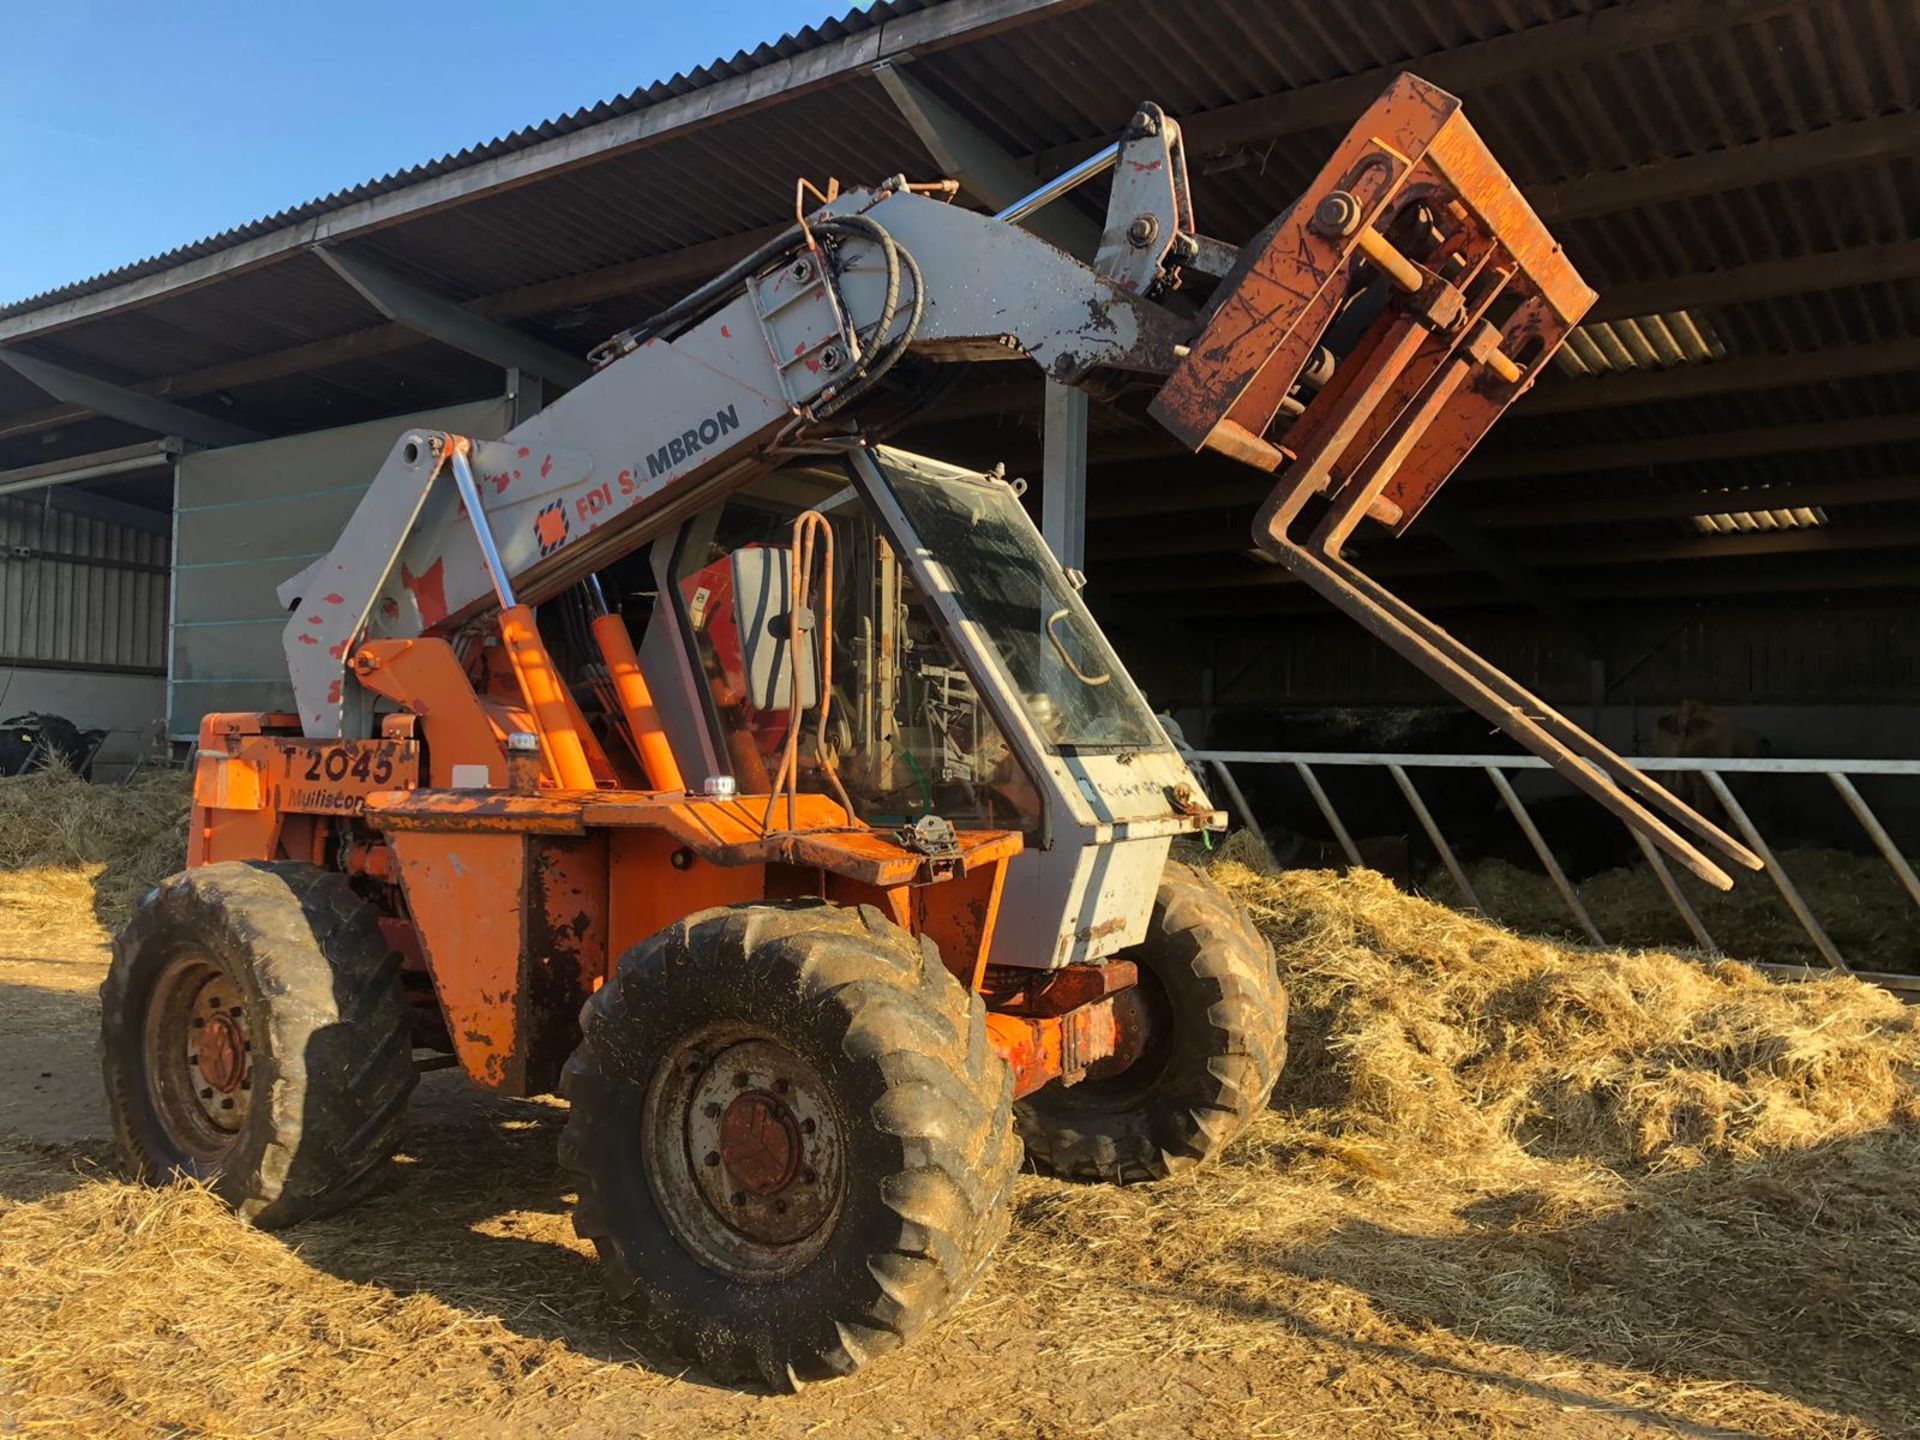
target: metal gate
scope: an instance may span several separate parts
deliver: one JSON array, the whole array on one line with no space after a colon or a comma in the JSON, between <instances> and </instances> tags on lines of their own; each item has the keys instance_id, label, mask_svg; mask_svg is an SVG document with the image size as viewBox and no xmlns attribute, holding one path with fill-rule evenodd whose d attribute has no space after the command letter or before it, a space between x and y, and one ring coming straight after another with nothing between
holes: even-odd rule
<instances>
[{"instance_id":1,"label":"metal gate","mask_svg":"<svg viewBox=\"0 0 1920 1440\"><path fill-rule=\"evenodd\" d=\"M1202 750L1189 752L1189 759L1211 764L1241 822L1257 832L1262 829L1230 767L1249 764L1290 766L1297 774L1351 864L1363 865L1358 847L1316 771L1328 767L1368 767L1387 770L1459 891L1476 910L1484 911L1467 872L1422 795L1413 773L1422 770L1477 770L1483 772L1530 845L1574 921L1595 945L1608 944L1508 776L1514 772L1550 770L1545 761L1531 756ZM1855 776L1920 776L1920 761L1757 758L1647 757L1628 762L1650 773L1699 775L1747 845L1763 859L1765 872L1792 915L1828 966L1920 1001L1920 976L1861 971L1848 962L1725 779L1730 775L1814 776L1825 777L1912 901L1920 908L1920 879L1854 783ZM1723 953L1663 858L1638 832L1630 832L1667 898L1702 952L1717 956ZM1810 967L1762 964L1769 971L1803 975Z\"/></svg>"}]
</instances>

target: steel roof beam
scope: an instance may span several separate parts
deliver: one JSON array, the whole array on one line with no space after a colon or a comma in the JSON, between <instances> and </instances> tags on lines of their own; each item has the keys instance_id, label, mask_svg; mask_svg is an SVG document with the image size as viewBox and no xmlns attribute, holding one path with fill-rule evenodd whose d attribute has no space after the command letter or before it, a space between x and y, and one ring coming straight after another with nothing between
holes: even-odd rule
<instances>
[{"instance_id":1,"label":"steel roof beam","mask_svg":"<svg viewBox=\"0 0 1920 1440\"><path fill-rule=\"evenodd\" d=\"M1707 274L1629 283L1604 291L1598 309L1600 319L1654 313L1697 304L1722 304L1920 276L1920 241L1905 241L1799 258L1768 261ZM776 233L780 227L770 228L489 296L472 305L471 312L494 320L534 315L697 280L726 267ZM419 333L392 322L328 338L127 386L138 393L181 399L393 353L419 341ZM1597 446L1579 452L1541 452L1523 462L1497 453L1472 459L1465 474L1555 473L1606 468L1610 461L1585 462L1584 455L1608 452L1615 447ZM0 439L22 436L87 418L85 406L61 405L0 418ZM1770 432L1749 430L1722 437L1692 437L1680 442L1650 442L1655 451L1669 444L1685 447L1675 460L1767 452L1740 446ZM1117 448L1110 444L1090 460L1093 467L1185 452L1154 435ZM1843 431L1855 422L1839 422L1802 449L1852 442ZM1890 440L1920 439L1911 422L1901 417ZM1017 387L1004 386L985 408L1004 408ZM1640 463L1637 450L1619 463Z\"/></svg>"},{"instance_id":2,"label":"steel roof beam","mask_svg":"<svg viewBox=\"0 0 1920 1440\"><path fill-rule=\"evenodd\" d=\"M1920 239L1755 262L1699 274L1631 281L1603 289L1587 323L1712 306L1721 306L1864 285L1905 280L1920 276Z\"/></svg>"},{"instance_id":3,"label":"steel roof beam","mask_svg":"<svg viewBox=\"0 0 1920 1440\"><path fill-rule=\"evenodd\" d=\"M960 182L967 193L990 209L999 210L1033 191L1041 181L1029 164L1015 157L944 103L895 63L876 65L873 74L943 174ZM1100 226L1066 204L1056 203L1019 222L1028 229L1072 253L1091 259L1100 242Z\"/></svg>"},{"instance_id":4,"label":"steel roof beam","mask_svg":"<svg viewBox=\"0 0 1920 1440\"><path fill-rule=\"evenodd\" d=\"M1761 182L1799 177L1870 160L1897 157L1920 149L1920 111L1836 124L1806 133L1766 138L1718 150L1527 187L1527 198L1536 212L1547 221L1563 221L1751 187Z\"/></svg>"},{"instance_id":5,"label":"steel roof beam","mask_svg":"<svg viewBox=\"0 0 1920 1440\"><path fill-rule=\"evenodd\" d=\"M0 364L4 364L60 402L165 435L174 435L207 446L238 444L263 438L260 432L94 377L10 349L0 349Z\"/></svg>"},{"instance_id":6,"label":"steel roof beam","mask_svg":"<svg viewBox=\"0 0 1920 1440\"><path fill-rule=\"evenodd\" d=\"M124 307L141 305L289 257L313 245L332 244L615 154L642 148L680 130L733 118L793 95L864 73L883 60L1018 24L1085 0L952 0L890 19L875 28L832 41L589 126L353 202L203 256L105 289L50 302L0 319L0 343L68 326Z\"/></svg>"},{"instance_id":7,"label":"steel roof beam","mask_svg":"<svg viewBox=\"0 0 1920 1440\"><path fill-rule=\"evenodd\" d=\"M1874 344L1837 346L1815 351L1750 356L1658 370L1612 373L1579 379L1560 379L1529 392L1512 407L1512 413L1530 416L1853 379L1920 368L1920 337Z\"/></svg>"},{"instance_id":8,"label":"steel roof beam","mask_svg":"<svg viewBox=\"0 0 1920 1440\"><path fill-rule=\"evenodd\" d=\"M663 254L491 295L471 305L471 312L486 318L501 319L543 314L646 290L696 282L729 266L784 228L775 226ZM341 335L142 382L130 387L140 393L182 398L273 380L399 351L422 341L422 335L404 324L388 322ZM61 406L0 418L0 440L85 419L90 412L83 407Z\"/></svg>"},{"instance_id":9,"label":"steel roof beam","mask_svg":"<svg viewBox=\"0 0 1920 1440\"><path fill-rule=\"evenodd\" d=\"M315 247L315 254L384 316L410 330L508 370L515 369L572 388L592 375L592 367L583 359L478 314L446 298L425 291L377 265L330 248Z\"/></svg>"},{"instance_id":10,"label":"steel roof beam","mask_svg":"<svg viewBox=\"0 0 1920 1440\"><path fill-rule=\"evenodd\" d=\"M1899 414L1866 416L1781 426L1763 426L1651 440L1622 441L1542 450L1518 450L1472 457L1461 473L1465 480L1547 476L1613 470L1637 470L1653 466L1760 457L1799 452L1836 450L1873 445L1920 443L1920 415Z\"/></svg>"},{"instance_id":11,"label":"steel roof beam","mask_svg":"<svg viewBox=\"0 0 1920 1440\"><path fill-rule=\"evenodd\" d=\"M180 437L167 437L157 441L148 441L44 463L0 470L0 495L61 486L71 482L167 468L184 449Z\"/></svg>"}]
</instances>

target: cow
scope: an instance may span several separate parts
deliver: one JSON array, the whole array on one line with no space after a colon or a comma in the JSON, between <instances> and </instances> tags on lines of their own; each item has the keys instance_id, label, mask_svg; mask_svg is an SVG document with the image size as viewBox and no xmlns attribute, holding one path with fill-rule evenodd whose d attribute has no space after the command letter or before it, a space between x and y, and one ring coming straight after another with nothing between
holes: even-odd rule
<instances>
[{"instance_id":1,"label":"cow","mask_svg":"<svg viewBox=\"0 0 1920 1440\"><path fill-rule=\"evenodd\" d=\"M1771 753L1771 747L1753 732L1710 705L1684 698L1674 709L1656 718L1651 745L1652 755L1666 757L1755 758ZM1698 811L1717 820L1725 814L1705 777L1696 772L1660 777L1677 796ZM1757 777L1729 776L1726 783L1742 807L1757 820L1756 808L1765 793L1751 782Z\"/></svg>"},{"instance_id":2,"label":"cow","mask_svg":"<svg viewBox=\"0 0 1920 1440\"><path fill-rule=\"evenodd\" d=\"M29 713L0 721L0 777L15 776L48 767L57 761L83 778L91 779L93 762L108 732L100 729L82 730L63 716Z\"/></svg>"}]
</instances>

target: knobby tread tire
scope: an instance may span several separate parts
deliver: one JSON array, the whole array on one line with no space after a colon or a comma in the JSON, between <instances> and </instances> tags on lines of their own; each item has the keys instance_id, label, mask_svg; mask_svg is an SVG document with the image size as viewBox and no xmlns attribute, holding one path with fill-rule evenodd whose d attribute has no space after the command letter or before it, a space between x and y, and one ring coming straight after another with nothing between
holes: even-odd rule
<instances>
[{"instance_id":1,"label":"knobby tread tire","mask_svg":"<svg viewBox=\"0 0 1920 1440\"><path fill-rule=\"evenodd\" d=\"M1043 1171L1067 1178L1128 1183L1168 1178L1218 1156L1267 1104L1285 1062L1287 1003L1269 944L1240 906L1204 874L1177 862L1166 864L1146 938L1124 955L1140 964L1144 985L1158 985L1173 1031L1159 1042L1165 1048L1147 1076L1130 1072L1065 1088L1056 1082L1015 1104L1016 1121L1029 1158Z\"/></svg>"},{"instance_id":2,"label":"knobby tread tire","mask_svg":"<svg viewBox=\"0 0 1920 1440\"><path fill-rule=\"evenodd\" d=\"M1012 1074L989 1043L983 1006L945 968L933 943L907 935L876 910L805 901L725 907L696 914L635 945L619 962L615 978L582 1007L583 1041L567 1065L561 1086L571 1108L559 1155L577 1180L576 1232L596 1245L610 1294L631 1309L649 1349L702 1367L718 1381L761 1381L777 1389L842 1376L901 1344L967 1293L1005 1233L1022 1152L1011 1123ZM640 1136L646 1092L659 1060L680 1037L722 1022L754 1024L810 1058L840 1106L847 1159L843 1207L823 1251L791 1275L747 1282L708 1268L675 1238L642 1173Z\"/></svg>"},{"instance_id":3,"label":"knobby tread tire","mask_svg":"<svg viewBox=\"0 0 1920 1440\"><path fill-rule=\"evenodd\" d=\"M114 943L114 958L102 990L102 1069L119 1152L135 1177L158 1184L183 1173L203 1179L256 1226L276 1228L336 1211L358 1200L382 1178L403 1131L407 1101L418 1079L411 1052L411 1021L398 976L401 961L382 938L374 909L354 893L345 876L302 862L223 862L174 875L146 895ZM167 957L189 944L220 966L245 998L253 1038L254 1100L232 1148L219 1164L204 1166L170 1140L150 1092L144 1051L147 1003Z\"/></svg>"}]
</instances>

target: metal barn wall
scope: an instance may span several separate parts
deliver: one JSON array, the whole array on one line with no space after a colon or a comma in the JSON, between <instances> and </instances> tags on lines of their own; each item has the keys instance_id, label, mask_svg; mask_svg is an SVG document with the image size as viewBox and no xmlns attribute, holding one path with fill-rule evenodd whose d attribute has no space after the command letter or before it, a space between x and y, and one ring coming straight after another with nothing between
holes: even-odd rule
<instances>
[{"instance_id":1,"label":"metal barn wall","mask_svg":"<svg viewBox=\"0 0 1920 1440\"><path fill-rule=\"evenodd\" d=\"M58 509L51 489L26 496L0 497L0 665L158 675L165 671L167 536Z\"/></svg>"},{"instance_id":2,"label":"metal barn wall","mask_svg":"<svg viewBox=\"0 0 1920 1440\"><path fill-rule=\"evenodd\" d=\"M1449 619L1449 630L1542 697L1629 751L1650 742L1653 719L1683 700L1703 701L1737 716L1784 755L1920 757L1920 616L1906 603L1869 594L1694 603L1642 601L1593 610L1594 641L1604 662L1595 676L1595 646L1526 612L1478 612ZM1210 646L1183 651L1121 634L1122 654L1154 705L1194 717L1203 711L1448 706L1455 703L1437 684L1356 626L1336 614L1277 615L1260 631L1237 625L1222 629ZM1600 710L1594 709L1596 679L1604 686Z\"/></svg>"},{"instance_id":3,"label":"metal barn wall","mask_svg":"<svg viewBox=\"0 0 1920 1440\"><path fill-rule=\"evenodd\" d=\"M176 541L173 621L167 704L167 732L176 739L193 739L201 716L211 711L291 709L292 700L280 638L287 616L277 603L276 586L327 550L402 431L415 426L444 429L490 440L509 428L508 401L495 399L347 427L185 455L176 466Z\"/></svg>"},{"instance_id":4,"label":"metal barn wall","mask_svg":"<svg viewBox=\"0 0 1920 1440\"><path fill-rule=\"evenodd\" d=\"M0 718L31 712L61 714L81 727L109 731L95 764L95 777L109 779L126 771L147 749L164 702L169 541L165 516L156 514L152 525L124 524L62 509L58 491L51 489L0 498Z\"/></svg>"},{"instance_id":5,"label":"metal barn wall","mask_svg":"<svg viewBox=\"0 0 1920 1440\"><path fill-rule=\"evenodd\" d=\"M1688 698L1720 704L1920 705L1920 617L1907 606L1866 597L1785 597L1707 604L1641 603L1594 611L1595 635L1610 702L1660 706ZM1447 704L1436 684L1342 616L1277 616L1263 634L1239 629L1222 634L1214 650L1216 704L1280 706ZM1592 700L1594 650L1578 637L1524 613L1481 613L1449 619L1449 630L1551 703L1580 706ZM1194 703L1194 673L1177 658L1147 654L1142 667L1174 703Z\"/></svg>"}]
</instances>

